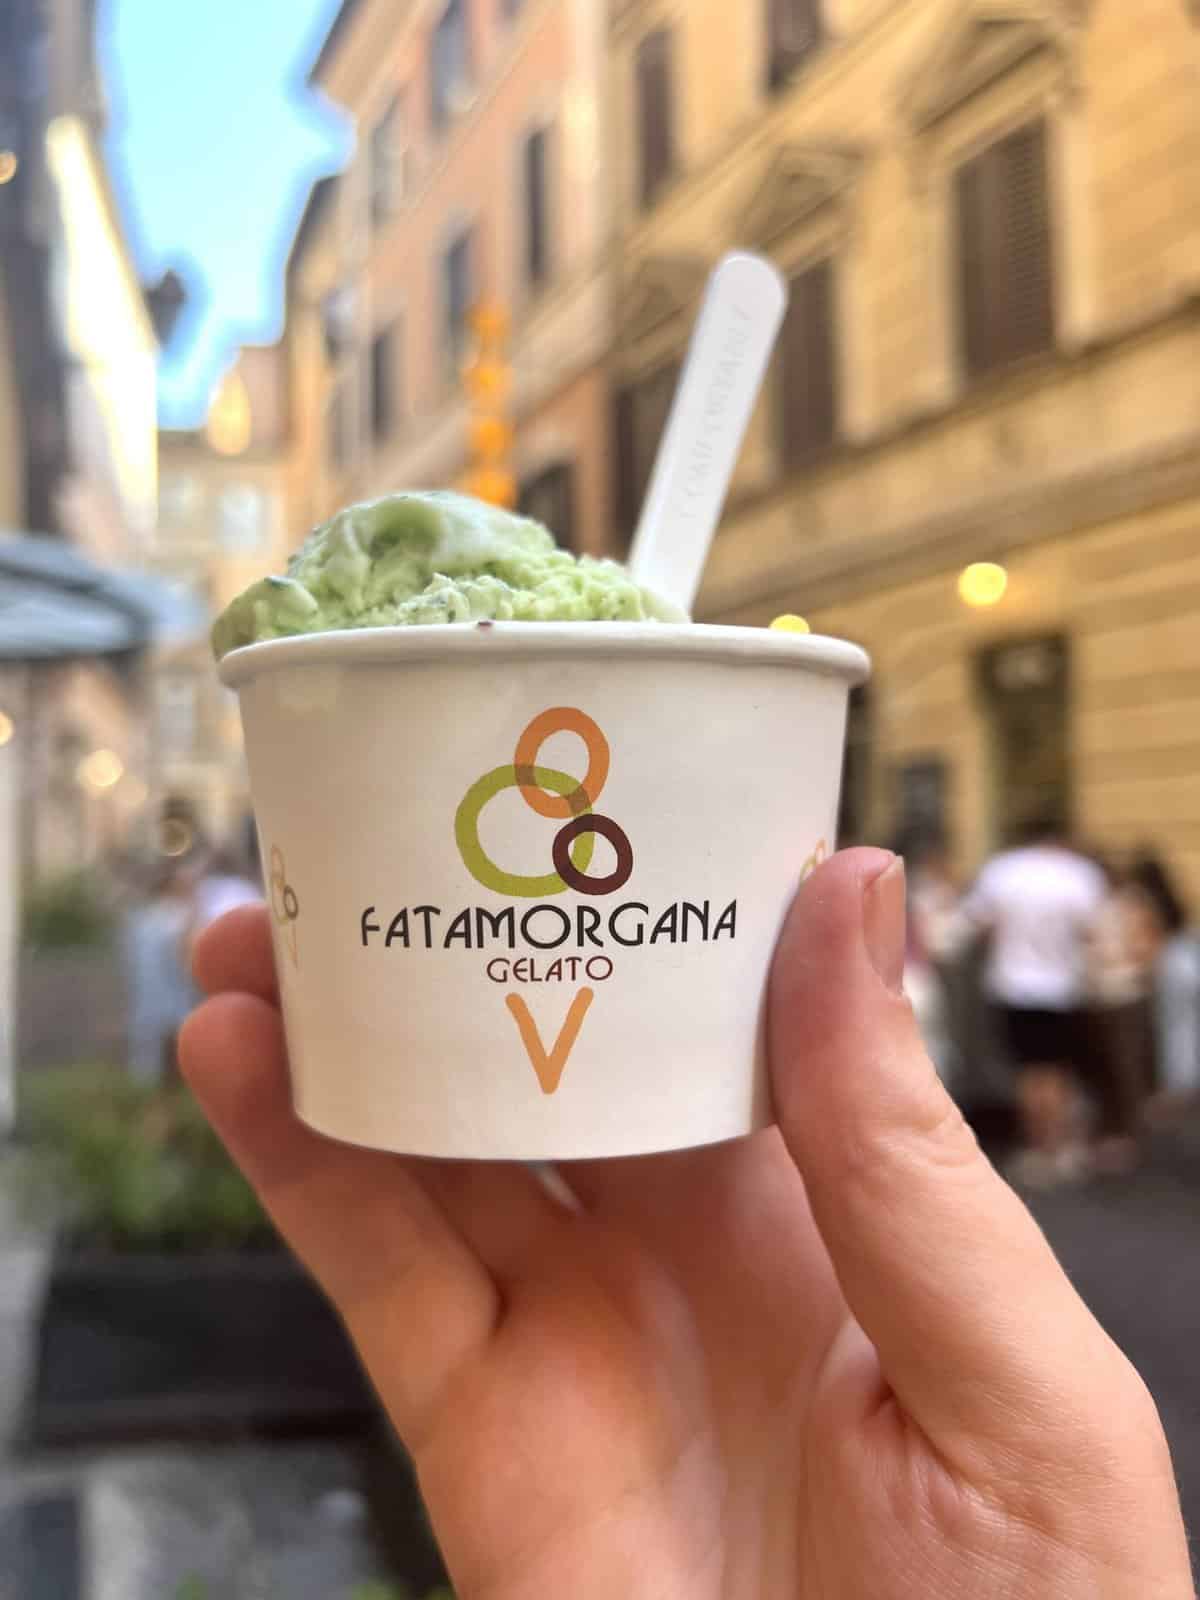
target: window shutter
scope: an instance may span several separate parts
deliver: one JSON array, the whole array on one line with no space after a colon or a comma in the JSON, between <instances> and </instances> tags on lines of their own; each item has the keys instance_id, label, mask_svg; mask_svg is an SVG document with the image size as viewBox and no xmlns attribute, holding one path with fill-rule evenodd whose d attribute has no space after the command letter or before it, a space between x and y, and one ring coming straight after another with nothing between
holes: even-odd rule
<instances>
[{"instance_id":1,"label":"window shutter","mask_svg":"<svg viewBox=\"0 0 1200 1600\"><path fill-rule=\"evenodd\" d=\"M671 360L617 394L614 427L616 454L616 517L621 552L627 549L639 518L659 445L668 417L680 375L680 362Z\"/></svg>"},{"instance_id":2,"label":"window shutter","mask_svg":"<svg viewBox=\"0 0 1200 1600\"><path fill-rule=\"evenodd\" d=\"M334 469L340 471L347 466L349 458L349 425L346 384L344 380L335 387L330 398L327 414L327 450L329 459Z\"/></svg>"},{"instance_id":3,"label":"window shutter","mask_svg":"<svg viewBox=\"0 0 1200 1600\"><path fill-rule=\"evenodd\" d=\"M458 234L449 246L444 259L444 297L445 317L444 342L447 360L452 368L456 369L462 357L465 344L466 320L471 307L474 268L473 257L474 242L473 229L467 228Z\"/></svg>"},{"instance_id":4,"label":"window shutter","mask_svg":"<svg viewBox=\"0 0 1200 1600\"><path fill-rule=\"evenodd\" d=\"M376 335L372 342L370 364L372 435L376 441L386 439L392 431L395 415L394 372L394 329L389 327Z\"/></svg>"},{"instance_id":5,"label":"window shutter","mask_svg":"<svg viewBox=\"0 0 1200 1600\"><path fill-rule=\"evenodd\" d=\"M1009 360L1054 348L1053 288L1046 135L1045 122L1039 122L1014 133L996 148L1002 171L1001 185L1004 198L1004 220L1009 262L1008 311Z\"/></svg>"},{"instance_id":6,"label":"window shutter","mask_svg":"<svg viewBox=\"0 0 1200 1600\"><path fill-rule=\"evenodd\" d=\"M643 207L650 205L658 191L670 176L674 166L674 122L671 35L668 29L659 29L646 37L639 46L636 61L636 84L640 156L639 199Z\"/></svg>"},{"instance_id":7,"label":"window shutter","mask_svg":"<svg viewBox=\"0 0 1200 1600\"><path fill-rule=\"evenodd\" d=\"M576 549L574 467L571 462L560 462L546 469L522 487L518 502L519 512L540 522L553 533L560 547L570 550Z\"/></svg>"},{"instance_id":8,"label":"window shutter","mask_svg":"<svg viewBox=\"0 0 1200 1600\"><path fill-rule=\"evenodd\" d=\"M448 0L432 35L430 50L430 121L434 135L441 134L449 124L454 111L454 96L469 86L472 70L470 29L465 0Z\"/></svg>"},{"instance_id":9,"label":"window shutter","mask_svg":"<svg viewBox=\"0 0 1200 1600\"><path fill-rule=\"evenodd\" d=\"M527 281L533 288L545 283L549 270L547 195L547 155L548 135L546 129L539 129L527 137L524 149L524 181L526 216L525 276Z\"/></svg>"},{"instance_id":10,"label":"window shutter","mask_svg":"<svg viewBox=\"0 0 1200 1600\"><path fill-rule=\"evenodd\" d=\"M823 31L820 0L766 0L768 49L767 71L768 85L771 90L779 89L822 43Z\"/></svg>"},{"instance_id":11,"label":"window shutter","mask_svg":"<svg viewBox=\"0 0 1200 1600\"><path fill-rule=\"evenodd\" d=\"M614 509L618 554L628 550L639 509L636 480L634 393L632 387L618 390L614 399L613 421Z\"/></svg>"},{"instance_id":12,"label":"window shutter","mask_svg":"<svg viewBox=\"0 0 1200 1600\"><path fill-rule=\"evenodd\" d=\"M785 466L811 458L833 447L837 439L838 403L834 317L834 264L827 259L813 265L791 280L788 307L781 339L781 455Z\"/></svg>"},{"instance_id":13,"label":"window shutter","mask_svg":"<svg viewBox=\"0 0 1200 1600\"><path fill-rule=\"evenodd\" d=\"M973 376L987 370L991 364L987 255L988 243L987 206L990 173L989 152L960 168L955 179L958 228L959 286L964 361L967 374Z\"/></svg>"},{"instance_id":14,"label":"window shutter","mask_svg":"<svg viewBox=\"0 0 1200 1600\"><path fill-rule=\"evenodd\" d=\"M1053 277L1045 123L1039 122L1014 132L960 168L955 179L959 268L960 329L964 367L969 377L979 376L1030 355L1054 348Z\"/></svg>"}]
</instances>

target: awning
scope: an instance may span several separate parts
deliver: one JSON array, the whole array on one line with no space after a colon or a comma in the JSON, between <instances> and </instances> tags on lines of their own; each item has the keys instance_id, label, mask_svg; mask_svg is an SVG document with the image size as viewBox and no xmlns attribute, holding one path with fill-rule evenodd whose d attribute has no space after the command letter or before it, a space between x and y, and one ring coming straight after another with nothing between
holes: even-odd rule
<instances>
[{"instance_id":1,"label":"awning","mask_svg":"<svg viewBox=\"0 0 1200 1600\"><path fill-rule=\"evenodd\" d=\"M135 651L154 643L181 642L199 635L207 625L203 609L193 596L163 578L145 573L102 568L61 538L0 532L0 662L7 663L73 659Z\"/></svg>"}]
</instances>

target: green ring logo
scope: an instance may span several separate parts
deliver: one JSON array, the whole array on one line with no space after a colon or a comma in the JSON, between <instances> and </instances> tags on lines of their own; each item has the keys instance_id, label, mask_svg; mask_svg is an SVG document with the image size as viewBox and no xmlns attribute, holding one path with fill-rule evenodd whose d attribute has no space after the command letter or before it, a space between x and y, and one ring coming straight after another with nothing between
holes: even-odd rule
<instances>
[{"instance_id":1,"label":"green ring logo","mask_svg":"<svg viewBox=\"0 0 1200 1600\"><path fill-rule=\"evenodd\" d=\"M456 843L465 866L479 883L499 894L517 898L545 898L572 889L587 895L606 895L623 886L633 871L633 851L628 837L615 821L592 811L607 779L611 755L607 741L595 721L573 707L554 707L534 717L518 738L512 763L491 770L471 785L457 808L454 827ZM479 836L479 820L485 805L508 788L517 788L527 805L539 815L566 822L553 839L551 857L555 870L539 876L505 871L486 854ZM588 756L588 768L582 780L536 763L537 754L547 738L557 731L573 731L583 740ZM608 840L617 856L614 871L600 878L587 875L598 834Z\"/></svg>"}]
</instances>

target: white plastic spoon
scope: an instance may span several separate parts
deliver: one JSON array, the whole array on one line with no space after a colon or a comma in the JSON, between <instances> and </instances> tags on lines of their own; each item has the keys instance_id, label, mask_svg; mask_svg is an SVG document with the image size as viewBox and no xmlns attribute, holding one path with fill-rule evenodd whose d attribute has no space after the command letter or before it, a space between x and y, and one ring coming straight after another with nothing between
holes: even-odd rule
<instances>
[{"instance_id":1,"label":"white plastic spoon","mask_svg":"<svg viewBox=\"0 0 1200 1600\"><path fill-rule=\"evenodd\" d=\"M750 253L736 252L724 256L711 275L657 455L630 555L630 572L637 582L690 614L736 461L783 317L787 295L783 279L769 262Z\"/></svg>"}]
</instances>

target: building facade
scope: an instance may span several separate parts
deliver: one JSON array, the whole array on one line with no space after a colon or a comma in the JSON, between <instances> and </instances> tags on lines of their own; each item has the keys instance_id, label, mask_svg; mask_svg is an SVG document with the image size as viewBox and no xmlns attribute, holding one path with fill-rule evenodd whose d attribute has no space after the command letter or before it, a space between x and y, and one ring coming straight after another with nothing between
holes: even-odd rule
<instances>
[{"instance_id":1,"label":"building facade","mask_svg":"<svg viewBox=\"0 0 1200 1600\"><path fill-rule=\"evenodd\" d=\"M614 385L619 442L618 526L631 527L706 267L736 244L768 252L791 281L790 307L774 371L752 429L699 604L703 619L759 624L789 610L872 651L875 679L854 707L843 806L847 835L883 839L909 824L943 825L969 868L1025 821L1049 813L1106 851L1154 844L1200 898L1200 206L1200 16L1189 0L1011 0L761 0L734 8L713 0L616 0L611 13L609 90L618 232Z\"/></svg>"},{"instance_id":2,"label":"building facade","mask_svg":"<svg viewBox=\"0 0 1200 1600\"><path fill-rule=\"evenodd\" d=\"M471 406L463 380L472 345L472 311L487 304L506 328L498 358L503 404L515 436L497 466L512 477L514 498L577 550L604 550L610 525L609 404L605 359L611 333L605 247L605 140L601 125L604 16L600 0L439 0L436 5L346 0L312 70L312 81L350 115L357 131L356 152L345 172L315 195L290 262L288 333L298 443L293 499L302 529L340 503L401 487L465 484L472 464Z\"/></svg>"},{"instance_id":3,"label":"building facade","mask_svg":"<svg viewBox=\"0 0 1200 1600\"><path fill-rule=\"evenodd\" d=\"M103 564L139 566L151 550L156 509L156 334L102 157L105 109L94 49L95 10L90 0L14 0L0 10L0 429L4 521L12 530L68 540ZM92 664L42 669L6 692L18 709L14 741L21 757L25 863L33 874L84 865L121 845L143 802L147 755L145 678L131 666Z\"/></svg>"},{"instance_id":4,"label":"building facade","mask_svg":"<svg viewBox=\"0 0 1200 1600\"><path fill-rule=\"evenodd\" d=\"M191 592L208 614L216 614L250 583L285 566L290 547L287 406L284 357L281 346L251 346L242 348L213 394L204 428L195 431L163 430L159 435L159 513L151 569ZM154 700L151 797L154 813L165 820L165 844L178 854L194 842L240 843L250 806L236 698L217 680L207 637L155 652L152 688Z\"/></svg>"}]
</instances>

